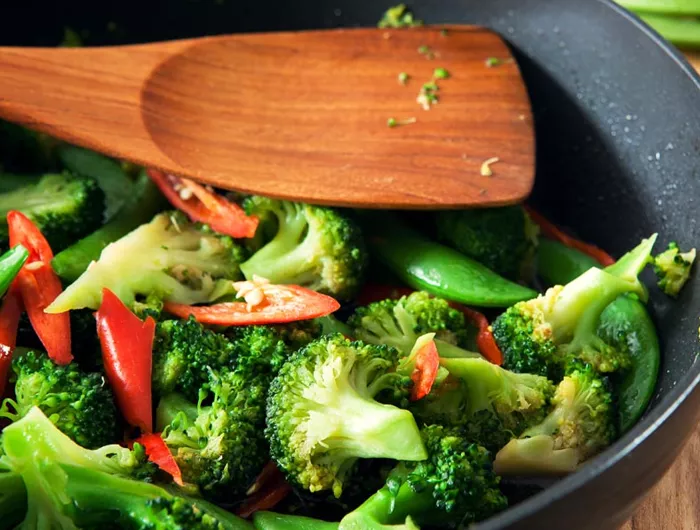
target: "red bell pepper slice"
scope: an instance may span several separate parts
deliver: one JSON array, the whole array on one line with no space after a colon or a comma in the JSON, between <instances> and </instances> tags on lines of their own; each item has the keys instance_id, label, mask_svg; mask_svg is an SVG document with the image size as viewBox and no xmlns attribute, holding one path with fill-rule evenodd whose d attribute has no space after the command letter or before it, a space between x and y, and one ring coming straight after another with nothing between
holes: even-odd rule
<instances>
[{"instance_id":1,"label":"red bell pepper slice","mask_svg":"<svg viewBox=\"0 0 700 530\"><path fill-rule=\"evenodd\" d=\"M416 353L413 360L415 364L411 377L414 384L411 393L411 400L416 401L421 399L429 394L431 390L438 373L440 357L434 340L430 340L420 347Z\"/></svg>"},{"instance_id":2,"label":"red bell pepper slice","mask_svg":"<svg viewBox=\"0 0 700 530\"><path fill-rule=\"evenodd\" d=\"M180 468L174 458L162 437L160 433L148 433L140 436L135 442L144 446L147 455L150 461L157 465L160 469L172 476L174 482L180 486L184 485Z\"/></svg>"},{"instance_id":3,"label":"red bell pepper slice","mask_svg":"<svg viewBox=\"0 0 700 530\"><path fill-rule=\"evenodd\" d=\"M256 216L248 216L240 206L230 201L201 185L190 180L170 175L152 169L147 171L148 175L173 206L187 214L190 219L209 225L215 231L235 238L254 237L259 221Z\"/></svg>"},{"instance_id":4,"label":"red bell pepper slice","mask_svg":"<svg viewBox=\"0 0 700 530\"><path fill-rule=\"evenodd\" d=\"M295 285L282 285L267 284L258 287L263 290L264 300L260 304L250 308L246 302L227 302L215 304L208 306L193 306L169 302L164 303L164 310L180 318L185 319L192 315L199 323L228 326L286 323L311 319L331 314L340 308L340 304L332 297Z\"/></svg>"},{"instance_id":5,"label":"red bell pepper slice","mask_svg":"<svg viewBox=\"0 0 700 530\"><path fill-rule=\"evenodd\" d=\"M15 279L20 291L23 304L33 328L38 336L51 359L58 364L64 365L70 363L73 358L71 350L70 318L68 313L50 314L43 312L63 290L60 280L51 267L53 253L47 241L36 226L23 214L17 211L10 211L7 215L10 246L21 244L29 251L29 257Z\"/></svg>"},{"instance_id":6,"label":"red bell pepper slice","mask_svg":"<svg viewBox=\"0 0 700 530\"><path fill-rule=\"evenodd\" d=\"M480 353L490 362L499 366L503 364L503 355L494 338L491 328L487 319L483 314L475 310L459 304L450 304L454 307L462 312L478 329L476 341Z\"/></svg>"},{"instance_id":7,"label":"red bell pepper slice","mask_svg":"<svg viewBox=\"0 0 700 530\"><path fill-rule=\"evenodd\" d=\"M591 244L587 243L568 235L548 220L545 217L528 206L524 207L531 218L540 228L544 235L569 247L581 251L599 262L602 266L606 267L616 262L607 252Z\"/></svg>"},{"instance_id":8,"label":"red bell pepper slice","mask_svg":"<svg viewBox=\"0 0 700 530\"><path fill-rule=\"evenodd\" d=\"M124 417L129 424L140 428L142 432L151 433L153 424L151 388L152 348L155 332L155 322L150 316L143 322L127 308L115 294L105 287L101 304L96 314L97 320L97 329L100 342L106 375L115 393L117 402Z\"/></svg>"},{"instance_id":9,"label":"red bell pepper slice","mask_svg":"<svg viewBox=\"0 0 700 530\"><path fill-rule=\"evenodd\" d=\"M18 287L14 283L9 289L4 298L0 307L0 398L4 397L5 386L7 382L14 348L16 344L17 332L22 309L21 299Z\"/></svg>"}]
</instances>

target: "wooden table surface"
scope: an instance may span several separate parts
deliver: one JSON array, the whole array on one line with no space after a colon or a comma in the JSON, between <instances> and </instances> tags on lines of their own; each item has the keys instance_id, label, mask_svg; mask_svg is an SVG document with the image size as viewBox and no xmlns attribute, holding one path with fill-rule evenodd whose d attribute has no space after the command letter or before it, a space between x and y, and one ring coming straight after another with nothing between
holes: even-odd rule
<instances>
[{"instance_id":1,"label":"wooden table surface","mask_svg":"<svg viewBox=\"0 0 700 530\"><path fill-rule=\"evenodd\" d=\"M619 530L700 530L700 492L696 486L700 478L700 425L677 460L662 480L643 502L636 514ZM700 72L700 53L688 53L691 62Z\"/></svg>"}]
</instances>

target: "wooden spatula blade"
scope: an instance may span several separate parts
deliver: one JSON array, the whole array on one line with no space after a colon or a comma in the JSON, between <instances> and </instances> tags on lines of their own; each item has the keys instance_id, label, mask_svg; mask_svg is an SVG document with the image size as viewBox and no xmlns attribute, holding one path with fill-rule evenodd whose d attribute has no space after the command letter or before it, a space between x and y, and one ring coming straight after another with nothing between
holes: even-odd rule
<instances>
[{"instance_id":1,"label":"wooden spatula blade","mask_svg":"<svg viewBox=\"0 0 700 530\"><path fill-rule=\"evenodd\" d=\"M426 27L396 30L358 29L227 36L200 42L162 63L143 88L143 121L156 145L175 163L167 170L182 171L202 181L221 187L316 203L387 208L441 208L502 205L520 201L531 192L534 176L534 137L528 96L517 66L503 40L483 28L461 26L446 29ZM438 102L425 111L417 100L424 84L434 80L435 69L444 69L450 78L436 80ZM404 85L398 80L401 72L409 76ZM392 118L398 126L387 125Z\"/></svg>"}]
</instances>

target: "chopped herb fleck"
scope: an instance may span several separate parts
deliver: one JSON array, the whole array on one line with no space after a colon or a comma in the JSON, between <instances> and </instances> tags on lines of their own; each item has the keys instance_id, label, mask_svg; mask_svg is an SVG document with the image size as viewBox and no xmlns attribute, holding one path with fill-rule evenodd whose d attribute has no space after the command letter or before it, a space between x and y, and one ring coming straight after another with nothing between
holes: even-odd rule
<instances>
[{"instance_id":1,"label":"chopped herb fleck","mask_svg":"<svg viewBox=\"0 0 700 530\"><path fill-rule=\"evenodd\" d=\"M412 124L416 122L418 120L414 117L406 118L407 119L398 120L392 117L387 120L387 126L391 128L397 127L398 126Z\"/></svg>"},{"instance_id":2,"label":"chopped herb fleck","mask_svg":"<svg viewBox=\"0 0 700 530\"><path fill-rule=\"evenodd\" d=\"M409 10L405 4L399 4L388 9L377 24L379 28L396 28L415 27L424 25L422 21L414 18L413 14L410 9Z\"/></svg>"},{"instance_id":3,"label":"chopped herb fleck","mask_svg":"<svg viewBox=\"0 0 700 530\"><path fill-rule=\"evenodd\" d=\"M433 77L436 79L447 79L450 77L450 73L444 68L437 68L434 70Z\"/></svg>"},{"instance_id":4,"label":"chopped herb fleck","mask_svg":"<svg viewBox=\"0 0 700 530\"><path fill-rule=\"evenodd\" d=\"M493 157L486 160L482 163L480 172L482 176L489 177L493 175L493 172L490 166L495 163L499 162L501 160L497 157Z\"/></svg>"},{"instance_id":5,"label":"chopped herb fleck","mask_svg":"<svg viewBox=\"0 0 700 530\"><path fill-rule=\"evenodd\" d=\"M438 99L437 92L439 89L438 85L433 81L431 81L426 83L422 86L419 94L416 99L417 103L421 105L424 110L430 110L431 106L437 103Z\"/></svg>"},{"instance_id":6,"label":"chopped herb fleck","mask_svg":"<svg viewBox=\"0 0 700 530\"><path fill-rule=\"evenodd\" d=\"M417 52L429 59L433 59L435 56L434 52L432 50L429 46L425 45L422 45L418 48Z\"/></svg>"},{"instance_id":7,"label":"chopped herb fleck","mask_svg":"<svg viewBox=\"0 0 700 530\"><path fill-rule=\"evenodd\" d=\"M488 57L485 62L487 67L495 67L500 65L504 63L505 62L501 59L496 57Z\"/></svg>"},{"instance_id":8,"label":"chopped herb fleck","mask_svg":"<svg viewBox=\"0 0 700 530\"><path fill-rule=\"evenodd\" d=\"M448 30L444 28L440 30L440 35L444 37L448 35Z\"/></svg>"},{"instance_id":9,"label":"chopped herb fleck","mask_svg":"<svg viewBox=\"0 0 700 530\"><path fill-rule=\"evenodd\" d=\"M402 72L398 74L398 82L402 85L406 85L407 81L411 78L410 77L406 72Z\"/></svg>"}]
</instances>

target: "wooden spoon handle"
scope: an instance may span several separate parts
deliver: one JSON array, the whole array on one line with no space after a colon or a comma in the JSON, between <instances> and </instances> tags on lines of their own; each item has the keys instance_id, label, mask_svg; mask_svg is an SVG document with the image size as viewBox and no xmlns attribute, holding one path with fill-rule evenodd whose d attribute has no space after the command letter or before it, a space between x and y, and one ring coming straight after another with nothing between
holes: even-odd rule
<instances>
[{"instance_id":1,"label":"wooden spoon handle","mask_svg":"<svg viewBox=\"0 0 700 530\"><path fill-rule=\"evenodd\" d=\"M183 40L156 44L98 48L24 48L0 47L0 117L10 120L73 143L85 146L116 157L148 161L175 172L179 167L156 147L145 125L140 103L143 84L153 70L164 60L191 45L193 41ZM153 160L155 152L163 160ZM129 142L123 141L126 134Z\"/></svg>"}]
</instances>

